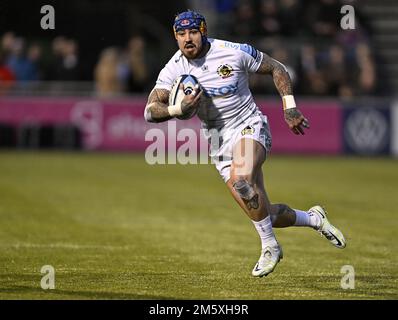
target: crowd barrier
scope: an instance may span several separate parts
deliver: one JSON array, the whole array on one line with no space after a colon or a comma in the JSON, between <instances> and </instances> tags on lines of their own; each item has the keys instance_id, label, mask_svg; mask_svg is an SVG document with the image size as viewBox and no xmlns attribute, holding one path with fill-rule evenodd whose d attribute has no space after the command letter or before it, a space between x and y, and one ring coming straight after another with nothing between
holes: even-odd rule
<instances>
[{"instance_id":1,"label":"crowd barrier","mask_svg":"<svg viewBox=\"0 0 398 320\"><path fill-rule=\"evenodd\" d=\"M1 97L0 102L0 129L0 144L9 147L12 140L21 145L35 145L20 138L27 134L26 128L39 128L30 132L39 136L43 126L54 127L50 133L58 132L58 138L53 141L74 133L74 138L65 138L67 142L57 143L68 148L82 148L86 150L143 151L155 141L148 132L152 129L159 129L172 139L177 140L175 147L191 142L183 129L191 129L198 133L197 140L200 136L200 121L196 118L184 121L176 119L174 123L166 122L158 124L144 122L143 113L146 102L144 98L103 99L88 98L20 97ZM309 100L297 98L297 102L301 110L309 120L311 127L304 136L297 136L291 133L284 120L280 99L256 101L263 113L268 117L272 135L272 153L332 154L340 154L344 153L365 155L398 154L398 102L371 100L359 102L343 103L336 100L313 99ZM11 138L10 128L14 128L16 137ZM199 147L208 147L198 142L193 142ZM40 146L40 141L36 144Z\"/></svg>"}]
</instances>

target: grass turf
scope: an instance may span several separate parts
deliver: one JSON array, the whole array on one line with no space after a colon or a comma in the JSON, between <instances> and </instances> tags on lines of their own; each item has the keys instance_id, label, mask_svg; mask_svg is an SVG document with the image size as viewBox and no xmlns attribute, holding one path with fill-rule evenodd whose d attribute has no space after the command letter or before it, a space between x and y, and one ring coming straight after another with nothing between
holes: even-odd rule
<instances>
[{"instance_id":1,"label":"grass turf","mask_svg":"<svg viewBox=\"0 0 398 320\"><path fill-rule=\"evenodd\" d=\"M251 277L251 271L260 253L259 239L250 221L235 204L214 167L210 165L183 165L150 166L145 163L143 156L129 154L0 152L0 299L397 299L397 252L398 164L396 160L381 158L373 159L329 157L304 157L272 156L263 167L267 189L272 202L285 202L296 208L306 209L317 203L324 204L329 212L330 220L342 230L348 242L347 248L343 250L336 249L314 231L307 228L276 229L276 234L284 250L284 258L271 275L260 279ZM55 290L43 290L40 286L41 275L40 270L43 265L52 265L56 269ZM355 269L355 290L343 290L340 285L342 265L352 265Z\"/></svg>"}]
</instances>

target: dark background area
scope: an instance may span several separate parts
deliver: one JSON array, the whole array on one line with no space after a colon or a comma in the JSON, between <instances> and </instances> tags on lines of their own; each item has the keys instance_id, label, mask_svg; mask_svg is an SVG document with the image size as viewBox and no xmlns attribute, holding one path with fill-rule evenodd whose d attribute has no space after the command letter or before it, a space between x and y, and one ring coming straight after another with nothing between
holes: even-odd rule
<instances>
[{"instance_id":1,"label":"dark background area","mask_svg":"<svg viewBox=\"0 0 398 320\"><path fill-rule=\"evenodd\" d=\"M397 86L398 66L397 52L394 48L395 36L398 32L398 17L397 4L390 0L252 0L176 1L82 0L78 1L52 0L15 1L3 0L0 4L0 38L8 32L13 32L17 38L23 38L26 51L32 43L41 47L40 58L35 62L39 71L35 77L43 88L36 86L28 91L61 94L69 94L67 88L75 94L81 90L83 94L102 91L97 86L101 81L109 87L104 94L138 94L150 91L159 72L177 49L172 30L173 19L176 14L190 8L203 13L207 19L210 37L250 44L272 56L286 65L293 80L295 92L302 95L339 97L351 99L356 96L388 96L394 94ZM63 65L67 59L57 57L54 53L54 40L58 37L64 37L74 42L77 48L75 55L78 64L69 76ZM273 95L277 93L271 79L252 75L250 86L254 94ZM341 15L340 10L345 3L355 6L356 30L342 30L340 26ZM52 5L55 9L55 30L42 30L39 24L43 16L39 9L44 5ZM97 78L95 69L101 64L104 56L117 61ZM144 41L144 48L131 50L129 41L137 35ZM21 94L21 81L30 80L16 77L16 83L12 89L7 89L6 94ZM47 81L66 81L71 82L54 88ZM141 65L145 65L144 75L141 80L136 80ZM0 62L13 69L6 53ZM58 62L58 76L51 70ZM30 86L23 84L23 91ZM0 96L2 78L0 73ZM113 89L111 83L117 83Z\"/></svg>"},{"instance_id":2,"label":"dark background area","mask_svg":"<svg viewBox=\"0 0 398 320\"><path fill-rule=\"evenodd\" d=\"M187 5L185 1L159 1L155 2L123 0L90 0L78 1L56 0L33 0L29 1L15 0L1 0L0 5L0 33L11 30L18 35L28 38L31 42L36 41L46 46L57 36L64 36L74 38L79 42L79 53L82 67L81 80L93 80L92 70L97 62L99 54L103 48L110 46L124 46L128 38L136 34L142 34L146 38L150 48L158 48L160 43L162 50L157 50L158 56L166 57L177 48L166 44L174 43L171 27L175 14L186 9ZM43 30L40 26L40 21L43 16L40 12L42 5L52 5L55 9L55 30Z\"/></svg>"}]
</instances>

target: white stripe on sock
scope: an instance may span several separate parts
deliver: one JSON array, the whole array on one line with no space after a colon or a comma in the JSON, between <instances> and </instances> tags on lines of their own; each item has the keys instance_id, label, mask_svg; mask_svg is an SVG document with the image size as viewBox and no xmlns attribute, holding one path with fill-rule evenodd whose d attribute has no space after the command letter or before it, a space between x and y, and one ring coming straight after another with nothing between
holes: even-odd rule
<instances>
[{"instance_id":1,"label":"white stripe on sock","mask_svg":"<svg viewBox=\"0 0 398 320\"><path fill-rule=\"evenodd\" d=\"M267 246L273 246L277 245L277 241L273 232L271 218L268 216L262 220L257 222L257 221L252 220L253 223L260 237L261 241L262 248L264 248Z\"/></svg>"},{"instance_id":2,"label":"white stripe on sock","mask_svg":"<svg viewBox=\"0 0 398 320\"><path fill-rule=\"evenodd\" d=\"M295 209L294 210L296 214L296 220L294 226L306 226L314 228L317 228L319 225L318 217L315 215L310 215L308 212Z\"/></svg>"}]
</instances>

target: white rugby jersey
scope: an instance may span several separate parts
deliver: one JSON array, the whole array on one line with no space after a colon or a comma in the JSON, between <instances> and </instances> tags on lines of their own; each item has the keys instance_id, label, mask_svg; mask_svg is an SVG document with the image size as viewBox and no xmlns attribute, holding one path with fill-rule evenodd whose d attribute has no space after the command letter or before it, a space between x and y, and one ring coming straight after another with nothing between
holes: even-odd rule
<instances>
[{"instance_id":1,"label":"white rugby jersey","mask_svg":"<svg viewBox=\"0 0 398 320\"><path fill-rule=\"evenodd\" d=\"M198 116L202 120L204 127L208 129L234 126L244 121L253 114L259 112L249 88L248 77L248 72L256 72L260 65L263 57L262 53L251 46L247 44L242 44L216 39L208 39L211 45L209 50L205 56L199 59L187 59L179 49L161 71L156 82L155 88L171 90L172 84L177 77L184 74L190 74L197 78L205 92L202 95Z\"/></svg>"}]
</instances>

